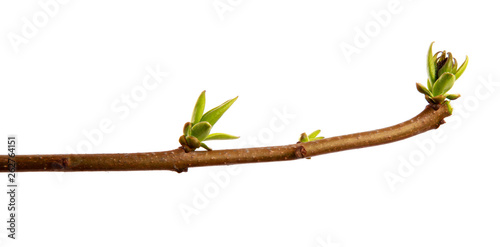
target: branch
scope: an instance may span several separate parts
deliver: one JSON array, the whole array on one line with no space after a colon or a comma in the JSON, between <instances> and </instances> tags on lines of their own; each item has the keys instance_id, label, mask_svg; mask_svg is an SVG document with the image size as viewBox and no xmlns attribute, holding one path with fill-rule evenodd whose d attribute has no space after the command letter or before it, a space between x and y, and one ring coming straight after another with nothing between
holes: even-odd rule
<instances>
[{"instance_id":1,"label":"branch","mask_svg":"<svg viewBox=\"0 0 500 247\"><path fill-rule=\"evenodd\" d=\"M445 123L444 118L451 115L451 112L445 104L435 104L431 103L419 114L408 121L386 128L370 131L334 137L308 142L281 146L277 146L209 151L201 151L185 152L183 148L160 152L112 154L66 154L44 155L18 155L14 158L17 164L16 172L35 172L52 171L64 172L87 171L126 171L149 170L170 170L178 172L185 172L190 167L197 167L251 163L292 160L352 149L374 146L402 140L436 128ZM0 159L1 167L0 172L8 172L8 156L2 155Z\"/></svg>"}]
</instances>

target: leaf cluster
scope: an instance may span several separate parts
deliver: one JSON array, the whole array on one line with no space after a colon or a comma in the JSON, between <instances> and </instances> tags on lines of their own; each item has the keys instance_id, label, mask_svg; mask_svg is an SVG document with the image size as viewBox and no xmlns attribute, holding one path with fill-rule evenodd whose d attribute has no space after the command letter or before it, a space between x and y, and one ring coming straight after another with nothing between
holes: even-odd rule
<instances>
[{"instance_id":1,"label":"leaf cluster","mask_svg":"<svg viewBox=\"0 0 500 247\"><path fill-rule=\"evenodd\" d=\"M198 148L202 147L210 151L211 149L203 141L216 140L222 140L237 139L239 137L223 133L210 133L214 125L238 98L238 97L228 100L220 105L204 113L206 99L204 90L198 98L193 111L191 121L184 124L183 133L179 140L180 143L186 151L193 151Z\"/></svg>"},{"instance_id":2,"label":"leaf cluster","mask_svg":"<svg viewBox=\"0 0 500 247\"><path fill-rule=\"evenodd\" d=\"M462 75L466 68L469 60L467 55L463 63L459 68L456 60L453 56L451 52L441 51L433 54L432 47L434 43L433 41L430 45L427 56L427 73L428 71L427 87L419 83L416 83L417 90L421 93L425 95L426 100L430 103L438 104L443 103L446 99L450 100L454 100L460 97L460 94L446 94L453 86L456 80Z\"/></svg>"}]
</instances>

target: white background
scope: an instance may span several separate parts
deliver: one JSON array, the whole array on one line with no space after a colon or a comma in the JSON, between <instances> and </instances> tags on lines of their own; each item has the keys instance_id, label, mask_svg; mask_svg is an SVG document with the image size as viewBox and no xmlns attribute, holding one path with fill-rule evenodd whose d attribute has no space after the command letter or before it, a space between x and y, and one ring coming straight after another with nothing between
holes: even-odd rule
<instances>
[{"instance_id":1,"label":"white background","mask_svg":"<svg viewBox=\"0 0 500 247\"><path fill-rule=\"evenodd\" d=\"M242 136L240 140L208 143L215 149L289 144L296 142L301 133L321 129L324 136L332 136L385 127L407 120L420 112L426 105L424 97L415 90L415 82L426 83L425 58L430 41L436 41L435 50L451 50L460 64L469 55L469 67L450 92L462 94L462 98L453 102L455 112L440 129L388 145L315 157L310 160L191 169L188 173L178 174L170 171L70 173L23 173L18 175L18 233L15 242L6 237L7 195L1 192L0 219L0 244L7 246L105 246L325 246L500 246L500 169L498 160L500 75L499 68L498 4L493 1L476 1L463 4L458 1L283 1L220 0L192 1L77 1L59 2L41 1L1 1L0 6L0 61L1 105L0 138L14 133L19 139L18 154L147 152L174 149L200 92L207 89L207 109L237 95L238 99L213 130ZM146 89L142 83L150 76L150 67L170 74L149 80ZM113 124L105 133L97 130L102 120ZM127 105L122 98L132 98L132 105ZM7 152L6 141L0 146Z\"/></svg>"}]
</instances>

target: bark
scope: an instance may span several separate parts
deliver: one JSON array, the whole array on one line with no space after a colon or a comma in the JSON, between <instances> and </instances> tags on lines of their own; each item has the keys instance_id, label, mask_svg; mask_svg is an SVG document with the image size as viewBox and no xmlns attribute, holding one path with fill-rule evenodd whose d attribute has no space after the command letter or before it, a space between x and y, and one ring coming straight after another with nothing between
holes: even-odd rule
<instances>
[{"instance_id":1,"label":"bark","mask_svg":"<svg viewBox=\"0 0 500 247\"><path fill-rule=\"evenodd\" d=\"M435 105L429 104L420 114L409 120L393 126L376 130L340 136L309 142L281 146L205 151L186 152L181 148L168 151L143 153L99 154L65 154L43 155L19 155L15 156L16 172L41 172L45 171L56 172L101 171L167 170L179 172L185 172L190 167L198 167L250 163L280 161L292 160L352 149L374 146L402 140L439 127L444 122L444 118L451 115L445 105ZM8 172L8 156L2 155L0 159L0 172Z\"/></svg>"}]
</instances>

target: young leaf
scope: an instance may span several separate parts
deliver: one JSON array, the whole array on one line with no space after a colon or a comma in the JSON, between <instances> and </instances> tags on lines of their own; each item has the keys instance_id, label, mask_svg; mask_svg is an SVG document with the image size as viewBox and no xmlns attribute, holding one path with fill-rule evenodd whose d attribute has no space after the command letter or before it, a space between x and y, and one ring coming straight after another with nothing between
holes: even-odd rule
<instances>
[{"instance_id":1,"label":"young leaf","mask_svg":"<svg viewBox=\"0 0 500 247\"><path fill-rule=\"evenodd\" d=\"M442 50L444 51L440 51L435 54L439 55L435 57L438 59L435 60L436 64L441 64L441 66L444 61L446 57L446 50ZM436 69L437 71L437 66ZM436 79L437 81L437 78Z\"/></svg>"},{"instance_id":2,"label":"young leaf","mask_svg":"<svg viewBox=\"0 0 500 247\"><path fill-rule=\"evenodd\" d=\"M205 121L201 121L193 126L191 130L191 135L196 137L198 140L203 141L209 134L212 127L209 123Z\"/></svg>"},{"instance_id":3,"label":"young leaf","mask_svg":"<svg viewBox=\"0 0 500 247\"><path fill-rule=\"evenodd\" d=\"M324 137L317 137L310 139L310 141L314 141L324 139Z\"/></svg>"},{"instance_id":4,"label":"young leaf","mask_svg":"<svg viewBox=\"0 0 500 247\"><path fill-rule=\"evenodd\" d=\"M427 66L428 74L431 84L431 85L435 82L436 78L436 68L435 59L432 53L432 47L434 43L433 41L430 45L428 52L427 62Z\"/></svg>"},{"instance_id":5,"label":"young leaf","mask_svg":"<svg viewBox=\"0 0 500 247\"><path fill-rule=\"evenodd\" d=\"M317 130L313 132L308 136L309 139L313 139L317 137L318 133L319 134L321 130Z\"/></svg>"},{"instance_id":6,"label":"young leaf","mask_svg":"<svg viewBox=\"0 0 500 247\"><path fill-rule=\"evenodd\" d=\"M460 94L447 94L445 95L447 99L451 100L455 100L461 96Z\"/></svg>"},{"instance_id":7,"label":"young leaf","mask_svg":"<svg viewBox=\"0 0 500 247\"><path fill-rule=\"evenodd\" d=\"M455 81L455 75L445 72L440 76L438 80L436 80L435 85L434 83L432 94L436 96L441 95L445 93L451 89Z\"/></svg>"},{"instance_id":8,"label":"young leaf","mask_svg":"<svg viewBox=\"0 0 500 247\"><path fill-rule=\"evenodd\" d=\"M457 61L456 58L453 58L453 63L452 74L456 74L456 73L458 69Z\"/></svg>"},{"instance_id":9,"label":"young leaf","mask_svg":"<svg viewBox=\"0 0 500 247\"><path fill-rule=\"evenodd\" d=\"M421 84L420 83L416 83L417 90L421 93L432 97L432 95L430 91Z\"/></svg>"},{"instance_id":10,"label":"young leaf","mask_svg":"<svg viewBox=\"0 0 500 247\"><path fill-rule=\"evenodd\" d=\"M208 135L204 140L204 141L213 140L224 140L237 139L240 137L222 133L215 133Z\"/></svg>"},{"instance_id":11,"label":"young leaf","mask_svg":"<svg viewBox=\"0 0 500 247\"><path fill-rule=\"evenodd\" d=\"M456 80L462 75L466 68L468 64L469 58L468 60L468 56L466 56L466 58L463 64L460 66L455 74L455 80Z\"/></svg>"},{"instance_id":12,"label":"young leaf","mask_svg":"<svg viewBox=\"0 0 500 247\"><path fill-rule=\"evenodd\" d=\"M191 129L192 125L191 122L186 122L183 129L184 136L186 136L187 138L187 136L191 135Z\"/></svg>"},{"instance_id":13,"label":"young leaf","mask_svg":"<svg viewBox=\"0 0 500 247\"><path fill-rule=\"evenodd\" d=\"M453 60L452 53L448 52L448 58L447 56L446 61L443 66L439 69L438 74L438 79L442 74L447 73L451 73L453 69Z\"/></svg>"},{"instance_id":14,"label":"young leaf","mask_svg":"<svg viewBox=\"0 0 500 247\"><path fill-rule=\"evenodd\" d=\"M214 108L207 112L202 116L200 121L206 121L212 125L213 126L227 110L234 103L238 97L234 97L236 98L229 100Z\"/></svg>"},{"instance_id":15,"label":"young leaf","mask_svg":"<svg viewBox=\"0 0 500 247\"><path fill-rule=\"evenodd\" d=\"M192 114L192 118L191 120L192 124L197 124L200 120L203 114L205 106L205 92L207 91L203 91L200 95L196 103Z\"/></svg>"},{"instance_id":16,"label":"young leaf","mask_svg":"<svg viewBox=\"0 0 500 247\"><path fill-rule=\"evenodd\" d=\"M212 149L208 147L205 143L202 143L200 144L201 146L202 147L208 151L212 151Z\"/></svg>"}]
</instances>

